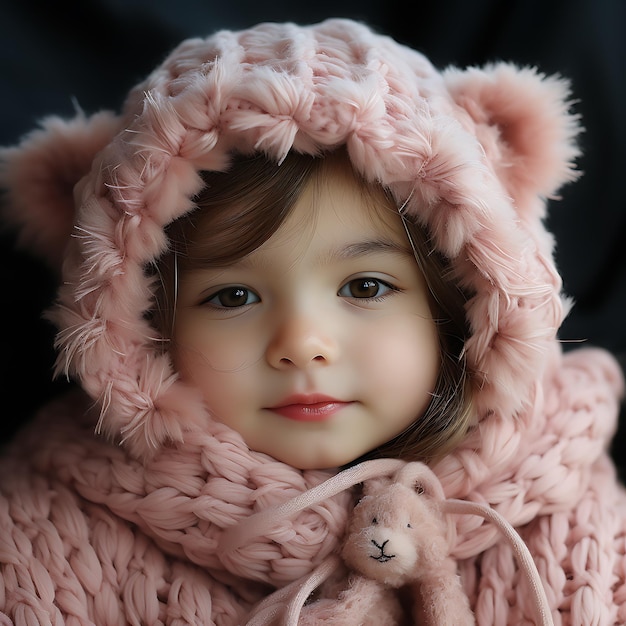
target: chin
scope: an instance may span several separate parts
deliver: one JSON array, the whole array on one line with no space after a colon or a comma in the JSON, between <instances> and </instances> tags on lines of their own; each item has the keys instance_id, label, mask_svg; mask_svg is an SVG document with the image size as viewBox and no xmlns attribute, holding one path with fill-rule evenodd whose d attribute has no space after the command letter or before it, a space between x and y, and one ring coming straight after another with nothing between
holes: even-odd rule
<instances>
[{"instance_id":1,"label":"chin","mask_svg":"<svg viewBox=\"0 0 626 626\"><path fill-rule=\"evenodd\" d=\"M336 468L341 465L338 463L333 463L329 461L325 462L317 459L304 459L300 458L294 459L282 457L284 458L273 457L280 461L296 469L305 471L306 470L324 470Z\"/></svg>"},{"instance_id":2,"label":"chin","mask_svg":"<svg viewBox=\"0 0 626 626\"><path fill-rule=\"evenodd\" d=\"M299 470L325 470L336 469L353 462L357 457L344 454L321 454L306 457L302 456L291 457L282 459L278 458L279 461L282 461Z\"/></svg>"}]
</instances>

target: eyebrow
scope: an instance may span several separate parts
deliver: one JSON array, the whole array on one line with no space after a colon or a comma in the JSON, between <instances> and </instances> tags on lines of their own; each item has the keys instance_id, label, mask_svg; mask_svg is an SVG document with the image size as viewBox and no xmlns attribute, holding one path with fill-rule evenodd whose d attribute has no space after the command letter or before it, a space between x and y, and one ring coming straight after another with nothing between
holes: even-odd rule
<instances>
[{"instance_id":1,"label":"eyebrow","mask_svg":"<svg viewBox=\"0 0 626 626\"><path fill-rule=\"evenodd\" d=\"M405 245L388 238L375 238L356 242L330 249L317 262L322 265L336 261L347 261L370 255L381 254L387 254L400 255L414 260L414 254L409 242ZM263 267L266 262L253 253L237 261L235 265L244 268Z\"/></svg>"},{"instance_id":2,"label":"eyebrow","mask_svg":"<svg viewBox=\"0 0 626 626\"><path fill-rule=\"evenodd\" d=\"M381 238L381 239L366 240L353 243L339 249L330 252L330 258L337 258L341 260L348 260L369 254L384 253L388 253L399 254L413 258L413 252L409 245L403 245L390 239Z\"/></svg>"}]
</instances>

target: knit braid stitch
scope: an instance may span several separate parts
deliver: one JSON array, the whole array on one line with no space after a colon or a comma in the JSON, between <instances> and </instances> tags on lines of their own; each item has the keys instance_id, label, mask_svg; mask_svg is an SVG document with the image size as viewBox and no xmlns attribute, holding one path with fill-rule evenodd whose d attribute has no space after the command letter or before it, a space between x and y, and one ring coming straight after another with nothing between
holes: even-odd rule
<instances>
[{"instance_id":1,"label":"knit braid stitch","mask_svg":"<svg viewBox=\"0 0 626 626\"><path fill-rule=\"evenodd\" d=\"M585 624L607 624L616 625L626 623L625 567L626 563L626 494L622 488L617 486L611 464L605 459L601 459L590 474L589 484L572 512L563 511L537 517L526 525L518 529L533 556L546 590L555 626L575 626ZM463 573L474 570L471 575L473 582L469 590L478 624L533 624L533 608L530 602L531 596L516 567L512 552L508 546L500 542L487 550L480 556L469 559L461 565Z\"/></svg>"},{"instance_id":2,"label":"knit braid stitch","mask_svg":"<svg viewBox=\"0 0 626 626\"><path fill-rule=\"evenodd\" d=\"M626 617L626 492L617 479L614 467L607 454L607 447L616 427L616 399L620 394L621 376L614 363L601 351L579 350L564 356L561 368L556 369L530 414L516 422L518 432L486 446L490 452L500 451L500 458L493 454L494 466L486 459L484 449L471 459L461 452L469 480L481 481L466 497L489 503L518 529L534 558L548 594L555 625L572 626L583 624L625 624ZM494 529L484 525L476 529L476 520L468 518L457 522L458 542L455 553L461 560L464 555L472 555L460 564L479 624L533 624L533 609L528 591L520 577L510 546L497 539ZM489 443L490 438L482 432L481 441ZM502 436L505 430L501 425L495 432Z\"/></svg>"},{"instance_id":3,"label":"knit braid stitch","mask_svg":"<svg viewBox=\"0 0 626 626\"><path fill-rule=\"evenodd\" d=\"M187 625L236 624L247 604L243 598L236 598L233 592L191 563L167 557L157 545L141 532L103 507L88 503L57 480L25 472L24 465L18 461L2 464L2 471L10 471L13 479L7 484L0 500L0 522L1 526L0 553L3 565L0 580L0 607L14 620L6 622L18 626L120 626L124 624Z\"/></svg>"},{"instance_id":4,"label":"knit braid stitch","mask_svg":"<svg viewBox=\"0 0 626 626\"><path fill-rule=\"evenodd\" d=\"M536 386L534 405L513 420L495 413L482 421L469 439L455 452L435 467L447 497L466 498L470 494L494 505L503 516L515 525L527 523L538 514L565 511L573 506L587 486L591 467L604 454L614 432L623 382L619 367L610 356L599 350L583 349L560 356L556 351L543 383ZM466 531L476 540L471 522ZM463 522L459 526L460 538L465 535ZM457 556L462 557L464 549L460 547Z\"/></svg>"}]
</instances>

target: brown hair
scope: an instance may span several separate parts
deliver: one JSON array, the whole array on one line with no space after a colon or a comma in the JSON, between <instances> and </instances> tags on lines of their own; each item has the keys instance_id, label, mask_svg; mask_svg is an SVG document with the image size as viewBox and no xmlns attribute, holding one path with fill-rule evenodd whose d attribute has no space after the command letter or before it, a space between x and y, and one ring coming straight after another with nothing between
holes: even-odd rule
<instances>
[{"instance_id":1,"label":"brown hair","mask_svg":"<svg viewBox=\"0 0 626 626\"><path fill-rule=\"evenodd\" d=\"M152 321L166 338L170 338L176 309L176 281L179 273L195 267L225 266L246 256L270 238L287 218L308 181L324 167L326 159L290 153L279 166L262 155L236 158L228 172L203 172L205 187L196 199L197 210L173 222L167 230L171 250L157 263L156 272L159 276ZM470 379L464 356L464 346L467 330L464 306L466 297L452 278L447 260L431 246L425 229L403 214L403 222L415 253L416 261L425 278L431 297L431 309L438 325L441 359L440 371L431 402L423 415L418 415L410 427L385 444L371 451L360 459L389 457L432 462L453 449L467 433L472 416ZM397 207L388 191L363 180L364 194L380 204L381 196L387 205ZM349 165L348 158L340 153L331 158Z\"/></svg>"}]
</instances>

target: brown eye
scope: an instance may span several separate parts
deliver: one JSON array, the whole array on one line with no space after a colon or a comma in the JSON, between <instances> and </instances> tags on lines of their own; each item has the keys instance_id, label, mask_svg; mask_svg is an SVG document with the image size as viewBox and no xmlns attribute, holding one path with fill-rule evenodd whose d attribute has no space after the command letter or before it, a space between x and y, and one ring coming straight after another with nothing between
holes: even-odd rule
<instances>
[{"instance_id":1,"label":"brown eye","mask_svg":"<svg viewBox=\"0 0 626 626\"><path fill-rule=\"evenodd\" d=\"M235 286L222 289L213 295L204 302L219 308L233 308L245 306L260 301L260 299L253 291L241 286Z\"/></svg>"},{"instance_id":2,"label":"brown eye","mask_svg":"<svg viewBox=\"0 0 626 626\"><path fill-rule=\"evenodd\" d=\"M377 525L378 523L378 521L376 517L374 517L373 519L372 517L371 524L373 525Z\"/></svg>"},{"instance_id":3,"label":"brown eye","mask_svg":"<svg viewBox=\"0 0 626 626\"><path fill-rule=\"evenodd\" d=\"M350 288L350 292L353 297L364 298L374 297L378 294L379 286L378 282L370 279L366 279L362 280L357 280L349 282Z\"/></svg>"},{"instance_id":4,"label":"brown eye","mask_svg":"<svg viewBox=\"0 0 626 626\"><path fill-rule=\"evenodd\" d=\"M350 280L341 288L338 295L345 297L360 299L373 299L385 296L390 292L395 290L392 286L381 280L367 277Z\"/></svg>"}]
</instances>

